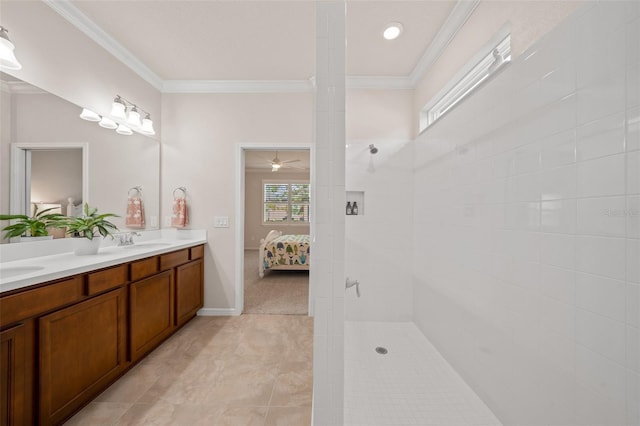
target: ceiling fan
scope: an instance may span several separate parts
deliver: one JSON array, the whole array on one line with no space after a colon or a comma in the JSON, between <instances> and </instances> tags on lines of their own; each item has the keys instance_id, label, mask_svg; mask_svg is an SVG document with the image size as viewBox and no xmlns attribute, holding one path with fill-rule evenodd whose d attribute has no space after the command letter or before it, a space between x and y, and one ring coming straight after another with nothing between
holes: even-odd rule
<instances>
[{"instance_id":1,"label":"ceiling fan","mask_svg":"<svg viewBox=\"0 0 640 426\"><path fill-rule=\"evenodd\" d=\"M271 170L272 172L276 172L282 167L289 163L297 162L301 161L299 159L289 160L280 160L278 157L278 151L276 151L275 159L274 157L270 162L272 168Z\"/></svg>"}]
</instances>

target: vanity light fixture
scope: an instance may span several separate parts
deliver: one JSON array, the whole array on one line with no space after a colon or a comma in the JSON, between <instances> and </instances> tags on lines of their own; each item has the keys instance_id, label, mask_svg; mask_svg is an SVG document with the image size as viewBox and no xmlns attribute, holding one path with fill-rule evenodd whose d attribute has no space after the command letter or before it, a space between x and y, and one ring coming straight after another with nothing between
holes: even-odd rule
<instances>
[{"instance_id":1,"label":"vanity light fixture","mask_svg":"<svg viewBox=\"0 0 640 426\"><path fill-rule=\"evenodd\" d=\"M137 105L127 100L119 95L116 95L112 105L111 116L115 118L126 119L127 126L136 131L142 134L150 136L155 135L152 121L149 113ZM140 118L144 115L144 119Z\"/></svg>"},{"instance_id":2,"label":"vanity light fixture","mask_svg":"<svg viewBox=\"0 0 640 426\"><path fill-rule=\"evenodd\" d=\"M383 37L387 40L393 40L397 38L402 34L403 30L403 25L400 23L396 22L392 22L386 26L383 32Z\"/></svg>"},{"instance_id":3,"label":"vanity light fixture","mask_svg":"<svg viewBox=\"0 0 640 426\"><path fill-rule=\"evenodd\" d=\"M123 135L131 135L134 131L147 136L154 136L155 132L150 114L135 104L130 102L118 95L117 94L112 103L111 116L118 121L102 116L88 109L84 108L79 116L85 120L98 122L101 127L109 129L116 129L116 132ZM145 118L141 119L142 115Z\"/></svg>"},{"instance_id":4,"label":"vanity light fixture","mask_svg":"<svg viewBox=\"0 0 640 426\"><path fill-rule=\"evenodd\" d=\"M153 126L153 122L150 117L150 114L147 113L142 121L142 125L140 129L140 132L146 135L155 135L155 132Z\"/></svg>"},{"instance_id":5,"label":"vanity light fixture","mask_svg":"<svg viewBox=\"0 0 640 426\"><path fill-rule=\"evenodd\" d=\"M122 124L119 124L116 130L117 133L123 135L132 135L133 133L133 131L128 127Z\"/></svg>"},{"instance_id":6,"label":"vanity light fixture","mask_svg":"<svg viewBox=\"0 0 640 426\"><path fill-rule=\"evenodd\" d=\"M116 118L125 119L126 117L126 105L119 95L117 95L112 104L111 116L115 117Z\"/></svg>"},{"instance_id":7,"label":"vanity light fixture","mask_svg":"<svg viewBox=\"0 0 640 426\"><path fill-rule=\"evenodd\" d=\"M101 116L93 111L86 108L83 108L79 118L81 118L88 121L97 122L101 120Z\"/></svg>"},{"instance_id":8,"label":"vanity light fixture","mask_svg":"<svg viewBox=\"0 0 640 426\"><path fill-rule=\"evenodd\" d=\"M99 123L100 126L107 129L115 129L119 126L116 122L112 120L107 117L102 117Z\"/></svg>"},{"instance_id":9,"label":"vanity light fixture","mask_svg":"<svg viewBox=\"0 0 640 426\"><path fill-rule=\"evenodd\" d=\"M16 57L14 51L15 47L8 37L8 30L4 27L0 25L0 67L11 70L20 70L22 66Z\"/></svg>"},{"instance_id":10,"label":"vanity light fixture","mask_svg":"<svg viewBox=\"0 0 640 426\"><path fill-rule=\"evenodd\" d=\"M136 108L135 104L129 112L127 118L127 123L131 125L133 127L141 127L141 123L140 114L138 111L137 106Z\"/></svg>"}]
</instances>

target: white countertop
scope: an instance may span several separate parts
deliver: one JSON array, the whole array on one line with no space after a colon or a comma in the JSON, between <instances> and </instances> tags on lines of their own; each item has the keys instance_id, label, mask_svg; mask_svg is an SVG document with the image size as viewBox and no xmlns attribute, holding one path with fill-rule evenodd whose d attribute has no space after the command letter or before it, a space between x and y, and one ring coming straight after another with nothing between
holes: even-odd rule
<instances>
[{"instance_id":1,"label":"white countertop","mask_svg":"<svg viewBox=\"0 0 640 426\"><path fill-rule=\"evenodd\" d=\"M0 293L103 268L206 243L206 230L158 230L156 231L144 231L140 237L134 237L134 245L118 247L115 240L107 239L103 240L98 254L79 256L73 253L72 239L56 240L50 241L7 244L0 245ZM2 278L3 269L8 276L18 270L24 272ZM36 267L41 269L29 270Z\"/></svg>"}]
</instances>

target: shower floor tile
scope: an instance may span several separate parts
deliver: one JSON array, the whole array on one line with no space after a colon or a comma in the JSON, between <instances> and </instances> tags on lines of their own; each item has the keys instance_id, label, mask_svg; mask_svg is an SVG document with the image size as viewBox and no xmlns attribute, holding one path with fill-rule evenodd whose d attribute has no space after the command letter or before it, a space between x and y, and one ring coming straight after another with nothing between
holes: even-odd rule
<instances>
[{"instance_id":1,"label":"shower floor tile","mask_svg":"<svg viewBox=\"0 0 640 426\"><path fill-rule=\"evenodd\" d=\"M470 426L501 425L501 423L484 403L459 376L413 323L357 322L347 321L345 325L344 426L402 426L406 425L435 426ZM375 347L383 347L388 350L388 354L378 354Z\"/></svg>"}]
</instances>

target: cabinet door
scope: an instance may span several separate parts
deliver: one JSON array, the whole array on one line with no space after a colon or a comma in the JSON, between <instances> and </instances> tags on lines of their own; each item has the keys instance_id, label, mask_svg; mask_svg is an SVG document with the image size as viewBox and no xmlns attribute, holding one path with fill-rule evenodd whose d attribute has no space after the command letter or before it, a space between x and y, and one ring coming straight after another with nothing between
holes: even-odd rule
<instances>
[{"instance_id":1,"label":"cabinet door","mask_svg":"<svg viewBox=\"0 0 640 426\"><path fill-rule=\"evenodd\" d=\"M26 423L24 418L25 388L25 331L23 325L18 325L0 333L0 425L20 425Z\"/></svg>"},{"instance_id":2,"label":"cabinet door","mask_svg":"<svg viewBox=\"0 0 640 426\"><path fill-rule=\"evenodd\" d=\"M55 312L39 319L40 365L39 380L40 424L58 424L87 401L92 398L122 372L126 362L126 290L122 288L104 294Z\"/></svg>"},{"instance_id":3,"label":"cabinet door","mask_svg":"<svg viewBox=\"0 0 640 426\"><path fill-rule=\"evenodd\" d=\"M203 260L197 260L176 268L176 325L181 325L191 319L203 305Z\"/></svg>"},{"instance_id":4,"label":"cabinet door","mask_svg":"<svg viewBox=\"0 0 640 426\"><path fill-rule=\"evenodd\" d=\"M140 281L131 284L129 288L130 308L130 339L131 359L135 361L152 349L173 331L173 308L174 304L173 291L173 271L169 270Z\"/></svg>"}]
</instances>

